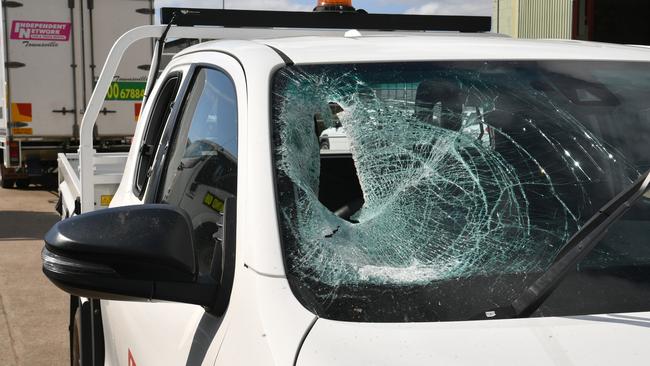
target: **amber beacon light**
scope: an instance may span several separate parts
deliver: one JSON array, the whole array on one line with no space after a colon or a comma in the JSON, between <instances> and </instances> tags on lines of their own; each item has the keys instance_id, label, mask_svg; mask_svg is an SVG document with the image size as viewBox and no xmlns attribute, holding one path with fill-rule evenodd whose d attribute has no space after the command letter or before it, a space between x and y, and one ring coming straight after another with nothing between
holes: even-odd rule
<instances>
[{"instance_id":1,"label":"amber beacon light","mask_svg":"<svg viewBox=\"0 0 650 366\"><path fill-rule=\"evenodd\" d=\"M317 5L314 9L315 12L352 12L356 11L352 4L352 0L318 0Z\"/></svg>"}]
</instances>

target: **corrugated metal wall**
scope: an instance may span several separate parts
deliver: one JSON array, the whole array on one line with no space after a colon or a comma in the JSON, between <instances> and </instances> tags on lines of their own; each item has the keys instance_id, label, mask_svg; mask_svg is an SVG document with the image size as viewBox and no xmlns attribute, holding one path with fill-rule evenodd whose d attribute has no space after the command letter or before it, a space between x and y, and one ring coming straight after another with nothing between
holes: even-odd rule
<instances>
[{"instance_id":1,"label":"corrugated metal wall","mask_svg":"<svg viewBox=\"0 0 650 366\"><path fill-rule=\"evenodd\" d=\"M572 7L573 0L520 0L519 9L519 38L557 38L570 39L572 35Z\"/></svg>"},{"instance_id":2,"label":"corrugated metal wall","mask_svg":"<svg viewBox=\"0 0 650 366\"><path fill-rule=\"evenodd\" d=\"M570 39L572 35L573 0L494 0L495 27L494 31L514 37L521 38L549 38Z\"/></svg>"}]
</instances>

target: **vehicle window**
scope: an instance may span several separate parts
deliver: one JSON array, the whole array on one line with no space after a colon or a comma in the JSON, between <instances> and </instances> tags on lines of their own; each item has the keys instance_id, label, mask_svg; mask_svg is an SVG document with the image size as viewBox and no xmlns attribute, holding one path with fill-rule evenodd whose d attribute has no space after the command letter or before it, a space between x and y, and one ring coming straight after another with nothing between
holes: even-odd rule
<instances>
[{"instance_id":1,"label":"vehicle window","mask_svg":"<svg viewBox=\"0 0 650 366\"><path fill-rule=\"evenodd\" d=\"M228 198L236 196L237 188L237 102L234 84L226 74L215 69L203 68L196 72L182 110L165 166L159 201L178 206L185 210L191 218L194 228L194 243L201 273L209 273L215 250L215 245L220 244L223 237L223 222L224 206ZM216 251L216 260L220 260L220 252Z\"/></svg>"},{"instance_id":2,"label":"vehicle window","mask_svg":"<svg viewBox=\"0 0 650 366\"><path fill-rule=\"evenodd\" d=\"M648 145L650 138L650 64L639 62L552 61L448 62L288 66L274 76L272 121L279 218L288 279L299 301L322 317L347 321L389 322L466 320L485 309L508 305L551 264L566 242L599 208L650 168ZM650 234L650 201L646 199L634 206L534 315L546 316L650 310L650 246L644 243Z\"/></svg>"},{"instance_id":3,"label":"vehicle window","mask_svg":"<svg viewBox=\"0 0 650 366\"><path fill-rule=\"evenodd\" d=\"M134 191L141 199L149 177L151 173L150 169L167 120L169 116L180 85L181 78L181 74L177 73L173 73L165 80L163 85L156 97L154 106L144 134L143 142L140 149L137 165L134 186Z\"/></svg>"}]
</instances>

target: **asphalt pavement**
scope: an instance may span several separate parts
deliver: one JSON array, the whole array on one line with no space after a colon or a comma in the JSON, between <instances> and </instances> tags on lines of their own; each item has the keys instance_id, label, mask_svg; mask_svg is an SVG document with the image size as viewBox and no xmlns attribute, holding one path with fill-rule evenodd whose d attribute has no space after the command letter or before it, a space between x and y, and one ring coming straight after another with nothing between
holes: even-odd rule
<instances>
[{"instance_id":1,"label":"asphalt pavement","mask_svg":"<svg viewBox=\"0 0 650 366\"><path fill-rule=\"evenodd\" d=\"M33 187L25 190L13 189L0 189L0 365L6 366L59 365L69 365L67 324L69 297L50 283L42 273L40 255L43 244L42 239L47 230L59 219L54 209L57 198L55 192Z\"/></svg>"}]
</instances>

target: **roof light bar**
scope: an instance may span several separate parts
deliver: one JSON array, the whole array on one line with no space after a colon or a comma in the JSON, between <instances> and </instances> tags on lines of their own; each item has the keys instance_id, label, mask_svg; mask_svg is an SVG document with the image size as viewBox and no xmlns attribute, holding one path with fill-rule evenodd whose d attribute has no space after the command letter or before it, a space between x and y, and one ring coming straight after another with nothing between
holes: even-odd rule
<instances>
[{"instance_id":1,"label":"roof light bar","mask_svg":"<svg viewBox=\"0 0 650 366\"><path fill-rule=\"evenodd\" d=\"M371 14L360 12L300 12L278 11L227 10L217 9L173 8L161 8L161 24L169 24L173 14L177 14L172 24L180 26L218 26L240 28L274 28L336 29L423 31L489 32L491 28L491 17L463 16Z\"/></svg>"},{"instance_id":2,"label":"roof light bar","mask_svg":"<svg viewBox=\"0 0 650 366\"><path fill-rule=\"evenodd\" d=\"M318 6L326 6L335 5L342 6L353 7L352 2L352 0L318 0L317 3Z\"/></svg>"},{"instance_id":3,"label":"roof light bar","mask_svg":"<svg viewBox=\"0 0 650 366\"><path fill-rule=\"evenodd\" d=\"M314 9L314 12L326 12L330 11L337 12L353 12L357 10L352 6L352 0L318 0L317 5Z\"/></svg>"}]
</instances>

